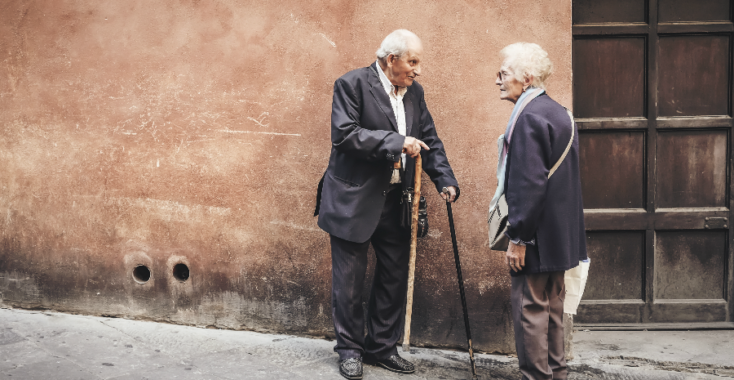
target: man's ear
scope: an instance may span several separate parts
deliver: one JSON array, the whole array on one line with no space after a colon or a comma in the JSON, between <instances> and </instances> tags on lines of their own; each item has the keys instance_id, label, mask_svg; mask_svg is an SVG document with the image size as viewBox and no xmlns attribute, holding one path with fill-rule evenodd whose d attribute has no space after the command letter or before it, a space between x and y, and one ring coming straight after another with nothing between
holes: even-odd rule
<instances>
[{"instance_id":1,"label":"man's ear","mask_svg":"<svg viewBox=\"0 0 734 380\"><path fill-rule=\"evenodd\" d=\"M387 60L387 65L388 67L392 67L394 62L393 59L397 59L397 57L393 54L389 54L387 57L386 62Z\"/></svg>"}]
</instances>

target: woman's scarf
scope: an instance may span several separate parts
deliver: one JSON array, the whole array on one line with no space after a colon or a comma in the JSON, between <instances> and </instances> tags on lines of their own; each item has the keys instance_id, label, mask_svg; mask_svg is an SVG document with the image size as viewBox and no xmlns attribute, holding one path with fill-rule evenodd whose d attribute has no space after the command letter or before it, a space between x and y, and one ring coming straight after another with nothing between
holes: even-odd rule
<instances>
[{"instance_id":1,"label":"woman's scarf","mask_svg":"<svg viewBox=\"0 0 734 380\"><path fill-rule=\"evenodd\" d=\"M496 207L499 200L505 190L506 163L509 146L516 123L519 116L527 104L538 96L544 93L545 90L532 87L529 87L519 98L514 107L506 128L506 132L498 137L498 162L497 175L498 185L494 196L491 201L489 211L491 212Z\"/></svg>"}]
</instances>

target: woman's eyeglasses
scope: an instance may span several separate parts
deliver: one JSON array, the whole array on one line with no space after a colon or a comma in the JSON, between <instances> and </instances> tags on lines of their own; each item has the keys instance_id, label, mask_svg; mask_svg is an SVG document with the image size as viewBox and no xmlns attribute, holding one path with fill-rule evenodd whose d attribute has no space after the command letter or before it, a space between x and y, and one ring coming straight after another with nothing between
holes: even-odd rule
<instances>
[{"instance_id":1,"label":"woman's eyeglasses","mask_svg":"<svg viewBox=\"0 0 734 380\"><path fill-rule=\"evenodd\" d=\"M497 74L497 78L502 82L504 82L505 79L511 75L510 73L499 71Z\"/></svg>"}]
</instances>

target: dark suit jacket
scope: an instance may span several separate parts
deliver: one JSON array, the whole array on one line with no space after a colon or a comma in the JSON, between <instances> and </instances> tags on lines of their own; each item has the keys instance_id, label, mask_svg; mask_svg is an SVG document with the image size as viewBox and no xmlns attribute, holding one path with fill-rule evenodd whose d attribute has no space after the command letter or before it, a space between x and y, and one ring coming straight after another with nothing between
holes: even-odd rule
<instances>
[{"instance_id":1,"label":"dark suit jacket","mask_svg":"<svg viewBox=\"0 0 734 380\"><path fill-rule=\"evenodd\" d=\"M519 238L524 241L535 239L535 245L527 245L525 267L519 274L511 271L511 275L568 270L578 265L579 261L587 258L582 197L579 164L579 148L578 131L575 130L573 144L567 156L552 177L548 180L549 171L562 155L571 137L571 120L563 107L546 95L541 95L529 103L518 118L509 148L505 184L510 226L507 233L512 240Z\"/></svg>"},{"instance_id":2,"label":"dark suit jacket","mask_svg":"<svg viewBox=\"0 0 734 380\"><path fill-rule=\"evenodd\" d=\"M385 193L388 189L394 162L400 160L405 137L398 133L396 119L388 96L381 83L376 70L382 70L374 63L369 67L353 70L335 81L332 109L331 124L332 149L328 167L318 186L316 212L320 228L341 239L359 243L367 241L376 229L385 201ZM442 141L437 136L433 120L426 106L423 89L417 81L408 89L403 98L405 113L407 135L420 139L430 147L429 151L422 150L423 171L427 173L439 191L444 187L458 185L447 159ZM407 156L402 188L413 187L415 160Z\"/></svg>"}]
</instances>

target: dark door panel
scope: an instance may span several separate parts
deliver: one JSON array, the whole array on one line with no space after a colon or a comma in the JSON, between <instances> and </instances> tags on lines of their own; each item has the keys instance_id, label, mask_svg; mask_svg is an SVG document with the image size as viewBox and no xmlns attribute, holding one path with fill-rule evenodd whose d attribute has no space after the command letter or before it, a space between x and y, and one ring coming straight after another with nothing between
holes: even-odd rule
<instances>
[{"instance_id":1,"label":"dark door panel","mask_svg":"<svg viewBox=\"0 0 734 380\"><path fill-rule=\"evenodd\" d=\"M725 287L725 264L727 253L727 231L707 231L695 230L693 231L657 231L656 237L654 295L655 301L664 300L717 300L724 301Z\"/></svg>"},{"instance_id":2,"label":"dark door panel","mask_svg":"<svg viewBox=\"0 0 734 380\"><path fill-rule=\"evenodd\" d=\"M593 300L583 300L578 310L578 313L574 319L575 323L588 324L634 324L639 323L643 318L645 307L645 302L640 300L638 301L622 302Z\"/></svg>"},{"instance_id":3,"label":"dark door panel","mask_svg":"<svg viewBox=\"0 0 734 380\"><path fill-rule=\"evenodd\" d=\"M585 131L579 134L580 144L580 169L581 175L584 180L582 184L584 207L588 209L605 208L645 208L645 156L644 152L645 142L645 131L612 131L590 132Z\"/></svg>"},{"instance_id":4,"label":"dark door panel","mask_svg":"<svg viewBox=\"0 0 734 380\"><path fill-rule=\"evenodd\" d=\"M641 23L646 21L645 8L645 0L577 0L573 2L573 24L580 24L617 23Z\"/></svg>"},{"instance_id":5,"label":"dark door panel","mask_svg":"<svg viewBox=\"0 0 734 380\"><path fill-rule=\"evenodd\" d=\"M574 115L581 118L604 117L644 117L645 93L645 38L601 38L575 39L573 45L574 95Z\"/></svg>"},{"instance_id":6,"label":"dark door panel","mask_svg":"<svg viewBox=\"0 0 734 380\"><path fill-rule=\"evenodd\" d=\"M691 207L728 207L727 195L728 183L727 179L728 147L728 130L690 130L688 131L669 131L659 132L657 138L657 199L656 204L658 208Z\"/></svg>"},{"instance_id":7,"label":"dark door panel","mask_svg":"<svg viewBox=\"0 0 734 380\"><path fill-rule=\"evenodd\" d=\"M727 302L720 300L713 300L709 302L704 301L694 302L653 302L649 316L645 322L650 323L672 323L670 322L685 323L708 322L708 323L729 321L728 316L728 309Z\"/></svg>"},{"instance_id":8,"label":"dark door panel","mask_svg":"<svg viewBox=\"0 0 734 380\"><path fill-rule=\"evenodd\" d=\"M664 116L719 115L728 115L729 93L729 37L718 35L683 35L681 36L666 36L660 37L659 46L659 115Z\"/></svg>"},{"instance_id":9,"label":"dark door panel","mask_svg":"<svg viewBox=\"0 0 734 380\"><path fill-rule=\"evenodd\" d=\"M730 20L730 0L698 0L694 1L688 0L660 0L659 7L659 18L660 22L676 22L699 21L709 21Z\"/></svg>"},{"instance_id":10,"label":"dark door panel","mask_svg":"<svg viewBox=\"0 0 734 380\"><path fill-rule=\"evenodd\" d=\"M643 300L644 260L644 254L645 244L644 231L590 231L587 235L587 244L589 256L593 258L593 263L590 267L589 278L585 291L584 300Z\"/></svg>"}]
</instances>

